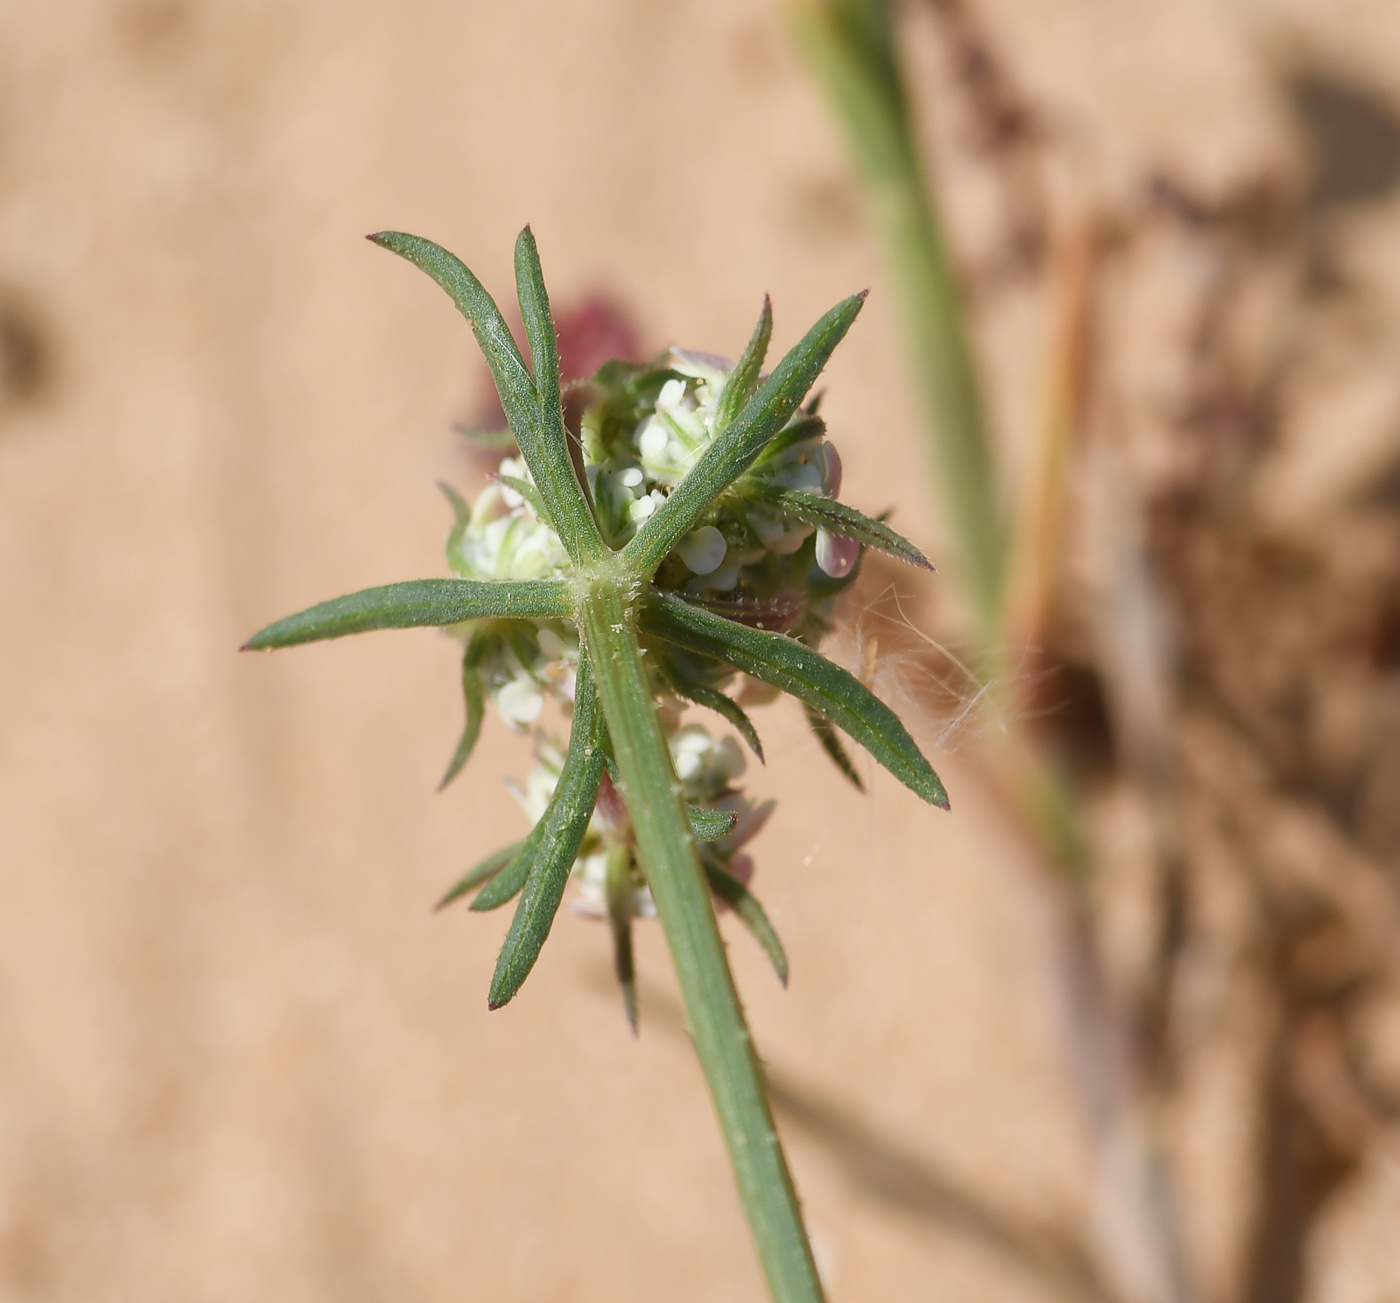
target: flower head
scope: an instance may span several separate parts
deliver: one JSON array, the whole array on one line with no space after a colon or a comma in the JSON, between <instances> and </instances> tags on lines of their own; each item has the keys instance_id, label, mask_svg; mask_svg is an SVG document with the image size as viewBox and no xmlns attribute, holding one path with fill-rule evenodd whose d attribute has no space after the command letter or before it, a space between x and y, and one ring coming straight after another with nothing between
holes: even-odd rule
<instances>
[{"instance_id":1,"label":"flower head","mask_svg":"<svg viewBox=\"0 0 1400 1303\"><path fill-rule=\"evenodd\" d=\"M828 312L766 378L761 370L772 328L768 303L740 360L675 349L649 364L610 361L564 399L562 355L529 228L516 245L521 310L534 365L526 365L494 301L465 266L434 244L398 233L374 237L429 272L458 302L486 354L519 455L508 455L472 505L445 487L455 517L445 550L456 579L420 580L352 594L279 621L250 640L249 647L283 646L377 628L438 625L461 639L466 723L444 783L460 771L477 743L488 701L513 728L536 738L536 761L518 798L535 827L522 841L471 870L445 899L479 888L473 908L493 908L520 896L491 987L492 1008L511 1000L535 962L571 873L581 906L608 915L624 994L630 985L631 920L667 906L659 884L701 867L713 893L748 925L785 977L782 947L748 887L754 865L747 849L772 807L752 804L737 785L746 765L738 742L686 718L692 705L715 712L762 758L761 743L744 707L757 697L727 692L738 673L801 699L823 745L848 775L856 774L835 734L837 724L926 801L947 803L940 781L893 713L860 683L816 652L838 593L854 579L861 547L873 546L925 566L923 555L887 526L839 502L842 466L809 390L865 297L854 295ZM559 716L571 721L566 746L550 733Z\"/></svg>"}]
</instances>

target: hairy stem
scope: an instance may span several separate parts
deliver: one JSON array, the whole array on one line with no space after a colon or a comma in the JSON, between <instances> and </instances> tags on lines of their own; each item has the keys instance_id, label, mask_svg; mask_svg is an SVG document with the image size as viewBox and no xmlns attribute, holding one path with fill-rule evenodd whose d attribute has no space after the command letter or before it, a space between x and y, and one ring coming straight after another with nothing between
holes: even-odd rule
<instances>
[{"instance_id":1,"label":"hairy stem","mask_svg":"<svg viewBox=\"0 0 1400 1303\"><path fill-rule=\"evenodd\" d=\"M823 1296L792 1181L774 1125L764 1084L732 977L643 664L633 614L620 587L601 579L582 600L580 620L626 798L633 813L640 853L676 969L695 1047L707 1080L773 1299L778 1303L819 1303Z\"/></svg>"}]
</instances>

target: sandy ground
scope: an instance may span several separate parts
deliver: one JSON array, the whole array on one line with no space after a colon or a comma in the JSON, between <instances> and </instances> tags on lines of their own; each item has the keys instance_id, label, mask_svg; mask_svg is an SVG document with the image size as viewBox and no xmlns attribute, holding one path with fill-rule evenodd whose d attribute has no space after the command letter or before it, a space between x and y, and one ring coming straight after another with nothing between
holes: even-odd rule
<instances>
[{"instance_id":1,"label":"sandy ground","mask_svg":"<svg viewBox=\"0 0 1400 1303\"><path fill-rule=\"evenodd\" d=\"M759 1300L763 1290L655 930L642 936L643 1037L631 1040L610 984L600 927L564 916L523 996L489 1017L484 992L507 919L429 912L453 876L521 828L498 776L525 770L527 749L493 720L466 779L441 797L432 790L460 726L454 649L431 632L385 635L266 658L235 654L253 628L323 596L439 572L447 514L432 481L475 474L449 427L479 398L468 333L431 284L360 237L390 225L447 243L504 295L516 229L533 223L557 302L605 286L654 340L735 352L768 290L784 345L843 293L874 284L871 306L830 369L828 412L847 464L847 499L878 509L897 496L906 530L939 545L881 271L835 136L770 7L738 3L469 4L348 0L10 0L0 6L0 298L10 366L0 438L0 1297L22 1300ZM790 711L765 721L771 761L751 786L781 803L759 846L759 886L792 956L792 989L782 993L745 935L731 945L833 1297L1034 1300L1065 1296L1032 1247L1081 1218L1086 1159L1044 975L1046 915L1011 842L949 748L941 758L956 813L936 817L878 772L863 799L832 772ZM1397 24L1389 5L1062 3L1055 14L1008 0L991 10L1035 87L1101 127L1084 170L1110 191L1145 151L1224 177L1274 137L1265 36L1298 29L1365 63Z\"/></svg>"}]
</instances>

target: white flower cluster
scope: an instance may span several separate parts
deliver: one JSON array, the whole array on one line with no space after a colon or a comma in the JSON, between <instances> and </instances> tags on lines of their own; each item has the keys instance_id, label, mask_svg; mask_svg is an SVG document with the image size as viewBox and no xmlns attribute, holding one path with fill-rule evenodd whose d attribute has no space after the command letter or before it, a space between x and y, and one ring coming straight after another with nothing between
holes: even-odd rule
<instances>
[{"instance_id":1,"label":"white flower cluster","mask_svg":"<svg viewBox=\"0 0 1400 1303\"><path fill-rule=\"evenodd\" d=\"M605 427L610 410L600 403L585 413L582 429L585 464L604 532L615 546L627 541L689 472L715 436L716 414L732 366L726 359L674 348L667 359L673 376L662 384L650 411L641 416L628 438L609 438ZM677 544L676 553L698 581L696 591L730 592L740 583L743 568L759 564L766 554L791 555L813 534L814 528L778 510L746 502L737 514L700 525ZM763 466L764 478L781 487L835 499L842 477L839 454L820 432L786 448ZM850 572L859 548L849 540L818 531L816 561L829 576L840 577Z\"/></svg>"},{"instance_id":2,"label":"white flower cluster","mask_svg":"<svg viewBox=\"0 0 1400 1303\"><path fill-rule=\"evenodd\" d=\"M620 547L631 538L692 469L716 435L717 412L732 364L710 355L673 349L648 389L602 388L580 422L584 469L602 532L610 545ZM849 574L859 550L851 541L820 530L741 491L725 495L710 515L679 542L663 581L699 596L759 601L802 580L814 561L829 577ZM459 576L482 580L542 580L566 573L569 558L559 538L539 513L537 495L524 459L506 457L496 478L469 507L454 497L459 519L447 543L448 561ZM476 667L483 693L518 732L538 725L547 699L571 709L578 662L577 634L562 623L502 619L464 623L453 632L478 649ZM707 844L707 856L742 879L753 866L738 849L758 830L770 806L755 809L730 785L744 770L744 757L732 737L717 741L699 724L680 725L680 708L663 711L678 776L688 802L734 813L739 821L728 836ZM629 909L642 916L653 912L649 890L631 857L632 831L621 799L601 799L576 863L581 908L592 913L605 909L610 865L630 875ZM752 471L769 493L782 489L834 499L840 489L841 463L820 422L807 416L802 429ZM557 746L537 727L537 763L518 798L533 821L543 816L564 760ZM798 556L815 531L815 547Z\"/></svg>"},{"instance_id":3,"label":"white flower cluster","mask_svg":"<svg viewBox=\"0 0 1400 1303\"><path fill-rule=\"evenodd\" d=\"M518 580L551 578L563 573L569 558L556 532L542 521L528 499L509 485L508 479L531 483L524 460L507 457L500 464L498 481L487 486L448 539L447 554L450 565L461 577L482 580ZM560 624L501 621L499 636L487 638L480 669L485 690L509 725L521 731L539 719L546 697L572 703L578 655L577 638ZM477 631L477 622L467 622L453 630L465 641Z\"/></svg>"},{"instance_id":4,"label":"white flower cluster","mask_svg":"<svg viewBox=\"0 0 1400 1303\"><path fill-rule=\"evenodd\" d=\"M716 740L702 725L691 723L675 729L668 740L683 796L688 803L736 815L735 826L723 837L707 844L707 852L742 881L751 876L752 864L739 849L759 831L774 806L771 801L755 806L731 784L746 771L745 757L732 736ZM624 805L615 800L598 802L572 871L579 887L575 910L599 918L607 915L609 870L621 856L629 887L626 904L629 912L638 917L655 917L655 907L649 890L635 862L633 850L634 833ZM565 757L556 744L541 733L537 738L537 758L524 788L512 783L511 791L532 823L543 817L559 781Z\"/></svg>"},{"instance_id":5,"label":"white flower cluster","mask_svg":"<svg viewBox=\"0 0 1400 1303\"><path fill-rule=\"evenodd\" d=\"M526 580L550 578L562 573L569 560L566 551L556 532L542 521L528 501L503 481L489 485L478 497L464 526L454 531L448 547L448 561L461 577L485 580ZM501 462L498 474L530 483L529 473L523 459L507 458Z\"/></svg>"}]
</instances>

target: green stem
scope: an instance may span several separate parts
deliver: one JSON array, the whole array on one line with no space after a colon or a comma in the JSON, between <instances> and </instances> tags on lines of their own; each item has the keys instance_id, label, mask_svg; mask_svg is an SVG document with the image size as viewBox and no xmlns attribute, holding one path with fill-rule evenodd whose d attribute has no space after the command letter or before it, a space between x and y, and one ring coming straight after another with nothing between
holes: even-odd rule
<instances>
[{"instance_id":1,"label":"green stem","mask_svg":"<svg viewBox=\"0 0 1400 1303\"><path fill-rule=\"evenodd\" d=\"M885 0L821 0L793 6L792 17L796 36L847 134L899 294L911 364L921 390L946 509L954 531L960 568L977 623L978 640L984 652L1000 642L1007 548L995 458L957 280L920 153L900 70L889 9Z\"/></svg>"},{"instance_id":2,"label":"green stem","mask_svg":"<svg viewBox=\"0 0 1400 1303\"><path fill-rule=\"evenodd\" d=\"M776 1303L819 1303L824 1297L800 1214L796 1193L774 1125L757 1059L729 968L702 868L696 852L644 666L633 613L623 595L630 589L600 577L581 601L580 620L626 798L634 813L640 854L674 962L696 1049L710 1090L772 1296Z\"/></svg>"}]
</instances>

